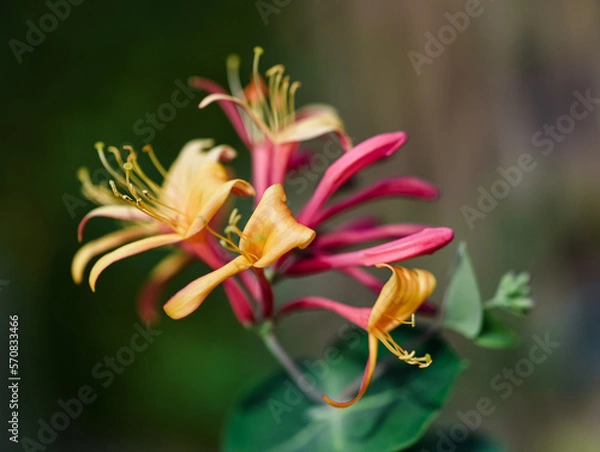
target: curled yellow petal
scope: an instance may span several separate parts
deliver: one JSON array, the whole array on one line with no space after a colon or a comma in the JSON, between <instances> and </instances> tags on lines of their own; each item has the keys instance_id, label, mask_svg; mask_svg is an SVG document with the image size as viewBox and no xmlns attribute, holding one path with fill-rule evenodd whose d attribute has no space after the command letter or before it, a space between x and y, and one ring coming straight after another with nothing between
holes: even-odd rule
<instances>
[{"instance_id":1,"label":"curled yellow petal","mask_svg":"<svg viewBox=\"0 0 600 452\"><path fill-rule=\"evenodd\" d=\"M178 157L171 167L163 184L161 199L162 204L172 206L171 213L180 213L178 222L187 222L185 236L189 237L200 231L212 218L225 202L231 193L243 196L253 196L255 192L252 186L247 182L240 179L230 180L227 170L220 162L235 157L235 151L227 146L218 146L206 151L205 148L212 146L212 140L194 140L186 144Z\"/></svg>"},{"instance_id":2,"label":"curled yellow petal","mask_svg":"<svg viewBox=\"0 0 600 452\"><path fill-rule=\"evenodd\" d=\"M290 142L300 142L308 140L334 132L344 133L344 126L342 121L335 110L331 107L326 105L315 105L313 106L307 106L303 109L297 112L298 119L280 131L276 136L276 142L280 144Z\"/></svg>"},{"instance_id":3,"label":"curled yellow petal","mask_svg":"<svg viewBox=\"0 0 600 452\"><path fill-rule=\"evenodd\" d=\"M197 180L189 193L190 199L187 200L186 209L193 220L185 235L187 239L199 232L214 216L223 205L231 193L243 196L251 196L255 194L254 188L247 182L241 179L228 180L225 170L218 162L210 165L206 165L196 174Z\"/></svg>"},{"instance_id":4,"label":"curled yellow petal","mask_svg":"<svg viewBox=\"0 0 600 452\"><path fill-rule=\"evenodd\" d=\"M434 290L436 283L435 277L428 271L416 269L412 270L403 267L380 264L376 267L386 267L392 271L392 275L382 289L370 315L368 327L369 331L375 330L385 332L389 332L407 320Z\"/></svg>"},{"instance_id":5,"label":"curled yellow petal","mask_svg":"<svg viewBox=\"0 0 600 452\"><path fill-rule=\"evenodd\" d=\"M164 306L165 313L174 319L180 319L190 314L197 309L211 292L220 284L227 279L249 268L252 264L243 256L239 256L222 267L203 276L193 281L174 295Z\"/></svg>"},{"instance_id":6,"label":"curled yellow petal","mask_svg":"<svg viewBox=\"0 0 600 452\"><path fill-rule=\"evenodd\" d=\"M78 240L81 242L83 238L83 231L88 221L93 218L98 217L103 217L128 221L147 221L152 220L152 218L132 206L126 205L104 205L96 208L89 212L81 221L78 228Z\"/></svg>"},{"instance_id":7,"label":"curled yellow petal","mask_svg":"<svg viewBox=\"0 0 600 452\"><path fill-rule=\"evenodd\" d=\"M95 291L95 285L99 276L107 267L120 260L143 252L163 246L176 243L182 240L178 234L163 234L145 238L123 246L110 253L105 255L97 261L90 271L89 282L92 291Z\"/></svg>"},{"instance_id":8,"label":"curled yellow petal","mask_svg":"<svg viewBox=\"0 0 600 452\"><path fill-rule=\"evenodd\" d=\"M208 163L214 163L226 160L231 160L236 154L235 150L227 146L219 146L212 148L214 144L213 140L209 139L196 139L186 143L173 163L170 168L163 183L162 188L168 195L173 192L179 196L183 190L192 183L199 168Z\"/></svg>"},{"instance_id":9,"label":"curled yellow petal","mask_svg":"<svg viewBox=\"0 0 600 452\"><path fill-rule=\"evenodd\" d=\"M337 408L346 408L357 402L365 393L372 379L376 366L378 350L378 339L374 336L370 334L368 339L369 341L369 356L359 391L357 395L351 400L347 402L337 402L324 395L321 397L330 405Z\"/></svg>"},{"instance_id":10,"label":"curled yellow petal","mask_svg":"<svg viewBox=\"0 0 600 452\"><path fill-rule=\"evenodd\" d=\"M119 230L87 243L80 248L75 255L72 262L71 269L72 278L76 284L80 284L83 278L83 274L87 265L91 259L98 255L108 251L118 246L130 241L152 233L148 227L136 227Z\"/></svg>"},{"instance_id":11,"label":"curled yellow petal","mask_svg":"<svg viewBox=\"0 0 600 452\"><path fill-rule=\"evenodd\" d=\"M256 257L257 261L253 263L254 267L261 268L269 266L286 253L295 248L305 248L312 242L316 234L313 230L297 222L285 202L287 198L281 184L275 184L267 189L245 227L240 242L240 249L244 252Z\"/></svg>"}]
</instances>

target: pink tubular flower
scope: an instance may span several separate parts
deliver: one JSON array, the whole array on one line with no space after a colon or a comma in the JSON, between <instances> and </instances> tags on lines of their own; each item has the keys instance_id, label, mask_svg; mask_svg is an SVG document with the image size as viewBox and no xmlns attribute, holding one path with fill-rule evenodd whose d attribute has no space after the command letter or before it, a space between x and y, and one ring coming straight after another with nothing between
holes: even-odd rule
<instances>
[{"instance_id":1,"label":"pink tubular flower","mask_svg":"<svg viewBox=\"0 0 600 452\"><path fill-rule=\"evenodd\" d=\"M258 68L259 59L263 52L262 48L255 47L252 81L243 89L239 76L240 57L232 56L227 59L228 76L231 94L214 82L198 77L190 78L190 85L212 93L200 102L200 109L214 102L218 102L229 119L241 139L251 152L253 164L253 184L257 192L256 200L259 201L264 191L271 185L283 182L291 159L297 150L300 142L333 133L338 136L344 149L349 149L350 142L344 131L343 124L337 113L332 107L325 105L310 105L295 111L295 93L300 86L300 82L291 82L289 76L284 75L284 65L273 66L266 73L267 82L260 76Z\"/></svg>"},{"instance_id":2,"label":"pink tubular flower","mask_svg":"<svg viewBox=\"0 0 600 452\"><path fill-rule=\"evenodd\" d=\"M426 200L437 199L438 189L426 181L413 177L395 177L382 180L359 192L335 203L327 203L330 199L346 181L370 165L395 153L406 141L406 136L402 131L378 135L366 140L345 153L326 170L313 195L298 214L298 221L317 231L317 238L302 256L290 256L279 264L279 271L290 276L301 276L335 269L343 271L373 290L381 286L372 276L364 272L360 267L400 261L431 253L447 244L453 237L453 231L447 228L413 224L378 225L370 220L356 220L352 226L342 226L329 231L324 229L324 225L328 220L361 204L386 197L408 197ZM382 244L351 251L343 252L345 248L362 244L366 241L387 241Z\"/></svg>"}]
</instances>

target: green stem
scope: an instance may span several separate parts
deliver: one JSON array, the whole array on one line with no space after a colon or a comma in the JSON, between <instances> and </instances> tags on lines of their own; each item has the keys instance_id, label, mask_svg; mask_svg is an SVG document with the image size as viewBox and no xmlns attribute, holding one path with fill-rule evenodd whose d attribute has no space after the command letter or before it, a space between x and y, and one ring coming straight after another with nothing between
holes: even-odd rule
<instances>
[{"instance_id":1,"label":"green stem","mask_svg":"<svg viewBox=\"0 0 600 452\"><path fill-rule=\"evenodd\" d=\"M311 401L321 404L323 401L321 394L315 387L310 384L298 366L281 345L272 331L268 331L261 335L262 338L266 346L275 358L277 359L287 372L298 388L302 390Z\"/></svg>"},{"instance_id":2,"label":"green stem","mask_svg":"<svg viewBox=\"0 0 600 452\"><path fill-rule=\"evenodd\" d=\"M501 302L504 300L498 300L497 298L493 298L483 303L484 308L487 310L503 307L503 303Z\"/></svg>"}]
</instances>

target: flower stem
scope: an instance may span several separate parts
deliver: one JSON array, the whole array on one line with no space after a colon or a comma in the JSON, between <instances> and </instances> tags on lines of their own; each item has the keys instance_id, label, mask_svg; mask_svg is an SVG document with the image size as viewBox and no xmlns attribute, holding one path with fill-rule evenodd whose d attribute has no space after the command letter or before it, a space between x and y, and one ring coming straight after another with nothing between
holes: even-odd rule
<instances>
[{"instance_id":1,"label":"flower stem","mask_svg":"<svg viewBox=\"0 0 600 452\"><path fill-rule=\"evenodd\" d=\"M259 287L260 293L260 303L262 308L262 312L263 318L270 319L273 314L273 292L271 284L266 277L265 273L263 269L255 268L253 266L253 271L257 279Z\"/></svg>"},{"instance_id":2,"label":"flower stem","mask_svg":"<svg viewBox=\"0 0 600 452\"><path fill-rule=\"evenodd\" d=\"M309 399L313 402L321 404L324 403L320 392L312 385L308 381L300 369L281 345L272 330L261 335L262 338L266 346L275 358L277 359L287 372L298 388L302 390Z\"/></svg>"}]
</instances>

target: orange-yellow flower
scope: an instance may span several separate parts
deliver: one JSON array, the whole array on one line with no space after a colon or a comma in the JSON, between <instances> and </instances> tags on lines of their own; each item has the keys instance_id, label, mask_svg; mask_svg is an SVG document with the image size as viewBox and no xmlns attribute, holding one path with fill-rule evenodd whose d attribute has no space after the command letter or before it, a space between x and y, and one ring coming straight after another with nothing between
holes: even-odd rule
<instances>
[{"instance_id":1,"label":"orange-yellow flower","mask_svg":"<svg viewBox=\"0 0 600 452\"><path fill-rule=\"evenodd\" d=\"M335 301L320 297L309 297L291 302L282 308L280 315L292 311L310 309L325 309L330 310L346 318L368 332L369 355L359 392L353 399L347 402L337 402L324 395L324 401L335 407L342 408L350 406L357 402L365 393L372 379L375 370L378 352L379 341L393 354L406 363L416 365L421 368L429 366L432 361L429 353L422 357L416 357L414 351L408 352L395 342L390 333L394 329L403 324L410 324L414 326L414 314L420 306L435 288L436 281L434 276L428 271L416 269L411 270L403 267L380 264L376 267L386 267L392 271L391 277L383 287L373 307L369 308L352 307Z\"/></svg>"},{"instance_id":2,"label":"orange-yellow flower","mask_svg":"<svg viewBox=\"0 0 600 452\"><path fill-rule=\"evenodd\" d=\"M120 230L88 243L80 248L72 261L72 276L76 283L81 282L85 268L91 259L114 248L118 248L100 258L91 269L89 283L93 291L100 274L110 265L122 259L154 248L183 242L194 247L198 255L203 256L203 245L206 240L205 228L232 192L244 196L254 196L254 189L250 184L240 179L231 179L221 162L235 157L235 151L227 146L212 147L212 140L195 140L186 144L168 172L164 170L150 147L144 147L156 169L164 178L162 185L157 184L143 171L132 148L128 147L129 155L124 162L118 149L109 146L108 151L113 155L118 165L117 170L108 163L102 142L96 145L101 161L113 178L110 182L110 187L93 185L86 169L80 172L84 195L102 205L85 216L79 227L80 241L86 223L93 217L108 217L125 221L129 225ZM207 264L212 265L210 253L206 252ZM169 272L173 272L173 265L168 265Z\"/></svg>"},{"instance_id":3,"label":"orange-yellow flower","mask_svg":"<svg viewBox=\"0 0 600 452\"><path fill-rule=\"evenodd\" d=\"M228 237L219 236L223 245L240 255L220 268L197 279L178 292L165 304L164 309L169 316L175 319L185 317L197 309L210 293L221 283L235 275L251 268L260 270L273 264L279 258L295 248L304 248L309 245L315 236L315 231L297 222L285 203L286 196L281 185L277 184L268 188L242 231L236 226L240 218L235 211L230 219L230 223L226 230ZM239 236L239 245L234 243L233 234Z\"/></svg>"}]
</instances>

